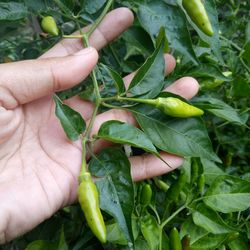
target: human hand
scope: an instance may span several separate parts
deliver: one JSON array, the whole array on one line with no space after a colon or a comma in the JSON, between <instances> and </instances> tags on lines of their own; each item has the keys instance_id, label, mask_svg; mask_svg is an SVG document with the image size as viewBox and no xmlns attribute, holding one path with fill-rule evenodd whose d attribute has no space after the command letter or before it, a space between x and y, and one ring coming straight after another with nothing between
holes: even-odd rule
<instances>
[{"instance_id":1,"label":"human hand","mask_svg":"<svg viewBox=\"0 0 250 250\"><path fill-rule=\"evenodd\" d=\"M46 53L40 59L0 65L0 198L1 202L0 209L0 243L4 243L30 230L44 220L49 217L59 209L74 202L77 196L78 177L81 164L81 143L68 141L54 113L55 108L52 99L53 92L69 88L83 80L92 70L99 58L95 49L100 49L116 37L132 24L134 15L127 9L121 8L110 12L90 38L92 48L83 50L80 40L64 40ZM140 180L165 173L171 170L154 155L144 155L130 158L133 180ZM181 95L186 98L194 97L198 89L198 83L192 78L182 78L169 87L168 91ZM124 121L134 124L136 123L131 114L120 110L111 110L97 116L92 133L96 133L103 122L113 119ZM82 114L85 120L90 119L93 108L93 104L76 97L68 99L66 103ZM174 169L182 164L182 158L162 152L162 156ZM175 61L170 55L166 55L167 62L166 73L170 72L174 69ZM109 144L103 141L98 141L95 146L96 152ZM130 75L125 78L127 86L134 75Z\"/></svg>"}]
</instances>

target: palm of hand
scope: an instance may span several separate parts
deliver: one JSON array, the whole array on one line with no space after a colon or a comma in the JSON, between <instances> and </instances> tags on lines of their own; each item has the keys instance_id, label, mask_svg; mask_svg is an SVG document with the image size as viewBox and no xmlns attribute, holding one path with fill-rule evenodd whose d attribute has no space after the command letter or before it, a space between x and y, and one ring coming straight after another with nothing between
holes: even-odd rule
<instances>
[{"instance_id":1,"label":"palm of hand","mask_svg":"<svg viewBox=\"0 0 250 250\"><path fill-rule=\"evenodd\" d=\"M39 100L17 108L9 113L8 130L5 134L0 135L0 139L5 141L0 149L1 160L0 161L0 198L5 204L5 213L0 215L5 220L2 225L6 224L7 228L5 238L8 238L8 234L17 230L17 225L21 225L23 232L43 221L60 208L75 201L76 197L77 183L77 176L80 169L81 151L80 145L70 142L66 137L57 119L54 114L54 105L51 98L44 98ZM15 218L15 223L12 223L13 217Z\"/></svg>"}]
</instances>

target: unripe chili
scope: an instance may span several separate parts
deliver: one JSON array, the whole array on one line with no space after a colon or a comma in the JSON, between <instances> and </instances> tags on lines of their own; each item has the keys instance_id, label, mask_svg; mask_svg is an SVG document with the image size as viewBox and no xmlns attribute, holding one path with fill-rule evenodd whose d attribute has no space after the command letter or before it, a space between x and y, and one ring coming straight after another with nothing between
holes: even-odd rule
<instances>
[{"instance_id":1,"label":"unripe chili","mask_svg":"<svg viewBox=\"0 0 250 250\"><path fill-rule=\"evenodd\" d=\"M158 188L159 187L162 191L167 192L169 188L169 185L163 181L161 180L157 180L156 184Z\"/></svg>"},{"instance_id":2,"label":"unripe chili","mask_svg":"<svg viewBox=\"0 0 250 250\"><path fill-rule=\"evenodd\" d=\"M155 106L166 114L174 117L187 118L187 117L200 116L204 114L203 110L202 110L187 103L177 98L172 97L162 98L164 97L160 97L156 99L156 104Z\"/></svg>"},{"instance_id":3,"label":"unripe chili","mask_svg":"<svg viewBox=\"0 0 250 250\"><path fill-rule=\"evenodd\" d=\"M145 184L142 189L141 194L141 205L145 207L149 205L151 201L152 195L152 189L150 185L149 184Z\"/></svg>"},{"instance_id":4,"label":"unripe chili","mask_svg":"<svg viewBox=\"0 0 250 250\"><path fill-rule=\"evenodd\" d=\"M196 158L192 158L191 169L191 175L190 180L191 184L194 184L196 181L199 175L199 164Z\"/></svg>"},{"instance_id":5,"label":"unripe chili","mask_svg":"<svg viewBox=\"0 0 250 250\"><path fill-rule=\"evenodd\" d=\"M182 3L182 4L188 15L191 19L197 26L202 31L209 36L213 36L214 33L208 16L205 8L204 5L201 0L183 0Z\"/></svg>"},{"instance_id":6,"label":"unripe chili","mask_svg":"<svg viewBox=\"0 0 250 250\"><path fill-rule=\"evenodd\" d=\"M166 194L168 200L176 202L178 199L180 193L182 189L185 185L186 181L186 177L185 173L181 173L178 179L171 185Z\"/></svg>"},{"instance_id":7,"label":"unripe chili","mask_svg":"<svg viewBox=\"0 0 250 250\"><path fill-rule=\"evenodd\" d=\"M83 211L88 224L94 234L100 241L100 242L105 243L106 241L106 227L99 206L99 198L98 191L95 184L92 179L91 175L89 172L85 172L81 177L81 181L78 190L78 196L79 202Z\"/></svg>"},{"instance_id":8,"label":"unripe chili","mask_svg":"<svg viewBox=\"0 0 250 250\"><path fill-rule=\"evenodd\" d=\"M53 36L57 36L59 35L59 31L56 23L54 18L51 16L47 16L43 18L41 24L41 28L42 26L43 31Z\"/></svg>"},{"instance_id":9,"label":"unripe chili","mask_svg":"<svg viewBox=\"0 0 250 250\"><path fill-rule=\"evenodd\" d=\"M205 176L203 173L199 178L197 184L197 189L199 194L202 194L204 189L205 183Z\"/></svg>"},{"instance_id":10,"label":"unripe chili","mask_svg":"<svg viewBox=\"0 0 250 250\"><path fill-rule=\"evenodd\" d=\"M182 250L182 246L178 230L175 228L173 228L170 233L170 249L173 250Z\"/></svg>"}]
</instances>

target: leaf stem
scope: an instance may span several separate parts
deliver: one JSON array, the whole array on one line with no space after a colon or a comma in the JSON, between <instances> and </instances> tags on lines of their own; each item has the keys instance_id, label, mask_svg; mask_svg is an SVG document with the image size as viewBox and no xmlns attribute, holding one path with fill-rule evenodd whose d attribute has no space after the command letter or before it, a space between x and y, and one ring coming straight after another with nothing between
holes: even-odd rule
<instances>
[{"instance_id":1,"label":"leaf stem","mask_svg":"<svg viewBox=\"0 0 250 250\"><path fill-rule=\"evenodd\" d=\"M112 5L113 4L113 0L109 0L100 16L98 18L95 22L90 28L90 29L86 34L88 38L90 37L93 32L94 32L97 27L101 22L107 13L109 9Z\"/></svg>"},{"instance_id":2,"label":"leaf stem","mask_svg":"<svg viewBox=\"0 0 250 250\"><path fill-rule=\"evenodd\" d=\"M144 99L136 98L124 97L118 96L117 99L119 101L128 101L140 103L152 105L156 105L157 101L156 99Z\"/></svg>"}]
</instances>

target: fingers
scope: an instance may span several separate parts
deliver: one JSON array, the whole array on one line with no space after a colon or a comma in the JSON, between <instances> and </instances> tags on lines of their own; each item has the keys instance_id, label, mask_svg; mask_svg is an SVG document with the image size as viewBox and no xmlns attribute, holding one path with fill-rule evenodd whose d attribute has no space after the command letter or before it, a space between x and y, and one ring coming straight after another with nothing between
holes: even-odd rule
<instances>
[{"instance_id":1,"label":"fingers","mask_svg":"<svg viewBox=\"0 0 250 250\"><path fill-rule=\"evenodd\" d=\"M1 77L0 82L0 105L8 109L13 109L20 104L23 104L53 93L53 92L63 90L72 87L83 80L92 70L96 64L98 59L98 55L95 49L90 47L91 48L84 49L70 56L39 60L30 60L0 65L0 73Z\"/></svg>"},{"instance_id":2,"label":"fingers","mask_svg":"<svg viewBox=\"0 0 250 250\"><path fill-rule=\"evenodd\" d=\"M102 48L108 44L108 43L116 38L129 27L132 25L134 19L133 14L129 9L122 7L124 8L119 8L109 12L101 23L91 36L90 39L90 45L98 50ZM69 55L83 49L83 47L81 39L64 39L56 45L51 49L44 54L41 58L52 57L56 57ZM85 27L82 31L87 31L90 27Z\"/></svg>"},{"instance_id":3,"label":"fingers","mask_svg":"<svg viewBox=\"0 0 250 250\"><path fill-rule=\"evenodd\" d=\"M196 95L199 89L199 86L198 81L191 77L183 77L175 82L175 83L167 87L165 90L166 91L179 95L187 99L190 99Z\"/></svg>"},{"instance_id":4,"label":"fingers","mask_svg":"<svg viewBox=\"0 0 250 250\"><path fill-rule=\"evenodd\" d=\"M132 177L134 181L139 181L157 176L162 175L171 171L179 167L183 164L183 158L163 152L162 151L161 156L172 168L171 168L165 163L154 155L144 154L146 155L130 157L129 160L131 164L131 171Z\"/></svg>"}]
</instances>

